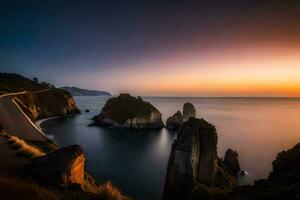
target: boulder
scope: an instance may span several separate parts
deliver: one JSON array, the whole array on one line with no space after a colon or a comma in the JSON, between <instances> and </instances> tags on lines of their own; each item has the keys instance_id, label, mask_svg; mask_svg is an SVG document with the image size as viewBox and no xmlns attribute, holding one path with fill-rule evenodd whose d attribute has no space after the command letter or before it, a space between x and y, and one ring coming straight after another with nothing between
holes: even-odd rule
<instances>
[{"instance_id":1,"label":"boulder","mask_svg":"<svg viewBox=\"0 0 300 200\"><path fill-rule=\"evenodd\" d=\"M195 108L193 104L189 102L188 102L184 104L183 109L183 120L184 122L188 120L191 117L196 117L196 112Z\"/></svg>"},{"instance_id":2,"label":"boulder","mask_svg":"<svg viewBox=\"0 0 300 200\"><path fill-rule=\"evenodd\" d=\"M207 122L203 119L189 118L189 120L182 125L176 139L173 144L168 164L167 171L166 181L163 195L163 199L167 200L172 199L186 199L195 187L202 188L198 186L201 185L208 187L231 188L236 185L236 177L229 173L221 159L217 155L217 135L215 127Z\"/></svg>"},{"instance_id":3,"label":"boulder","mask_svg":"<svg viewBox=\"0 0 300 200\"><path fill-rule=\"evenodd\" d=\"M180 127L183 123L183 116L181 112L179 111L177 111L174 115L168 118L166 122L166 128L169 130L176 130L180 128Z\"/></svg>"},{"instance_id":4,"label":"boulder","mask_svg":"<svg viewBox=\"0 0 300 200\"><path fill-rule=\"evenodd\" d=\"M44 185L60 185L67 186L76 184L82 185L84 180L84 165L85 157L82 148L78 145L74 145L59 149L44 156L33 159L29 165L25 169L25 173L40 183Z\"/></svg>"},{"instance_id":5,"label":"boulder","mask_svg":"<svg viewBox=\"0 0 300 200\"><path fill-rule=\"evenodd\" d=\"M238 158L238 154L237 152L232 150L233 149L228 149L225 154L224 161L224 163L227 168L231 173L232 171L232 174L237 175L240 171L240 167Z\"/></svg>"},{"instance_id":6,"label":"boulder","mask_svg":"<svg viewBox=\"0 0 300 200\"><path fill-rule=\"evenodd\" d=\"M136 98L128 94L121 94L117 97L114 97L108 100L104 106L100 114L94 117L93 119L96 125L107 127L115 128L138 129L145 129L162 128L164 125L162 121L162 114L152 105L148 102L146 102L140 97Z\"/></svg>"}]
</instances>

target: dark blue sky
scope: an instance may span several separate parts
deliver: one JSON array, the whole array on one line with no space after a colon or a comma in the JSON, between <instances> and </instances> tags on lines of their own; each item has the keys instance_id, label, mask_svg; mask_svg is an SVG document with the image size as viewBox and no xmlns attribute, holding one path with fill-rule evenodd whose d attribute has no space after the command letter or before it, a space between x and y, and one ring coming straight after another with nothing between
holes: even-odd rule
<instances>
[{"instance_id":1,"label":"dark blue sky","mask_svg":"<svg viewBox=\"0 0 300 200\"><path fill-rule=\"evenodd\" d=\"M122 90L127 90L121 83L110 85L109 80L113 82L114 78L119 78L121 73L125 76L129 76L131 71L138 70L142 73L151 73L146 65L152 62L197 52L196 56L200 59L208 53L229 48L239 45L243 46L252 45L254 40L267 45L273 42L274 37L278 43L293 44L299 39L299 7L297 2L277 1L189 1L185 3L180 3L173 1L147 1L99 1L23 1L1 1L0 10L0 71L19 73L29 77L36 76L43 80L51 82L59 86L69 84L86 87L118 91L118 87ZM157 68L152 69L156 71L162 68L172 68L163 62ZM128 90L135 90L130 85ZM99 82L93 79L104 79Z\"/></svg>"}]
</instances>

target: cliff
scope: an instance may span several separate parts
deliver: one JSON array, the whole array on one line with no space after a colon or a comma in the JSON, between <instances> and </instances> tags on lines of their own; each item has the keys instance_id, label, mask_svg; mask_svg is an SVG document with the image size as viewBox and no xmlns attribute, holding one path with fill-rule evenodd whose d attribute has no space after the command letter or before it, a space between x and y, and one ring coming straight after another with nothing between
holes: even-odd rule
<instances>
[{"instance_id":1,"label":"cliff","mask_svg":"<svg viewBox=\"0 0 300 200\"><path fill-rule=\"evenodd\" d=\"M145 129L160 128L164 126L162 119L162 114L152 105L148 102L143 101L141 97L135 98L128 94L121 94L117 97L114 97L108 100L104 106L100 114L94 117L95 124L106 127L116 128L139 129Z\"/></svg>"},{"instance_id":2,"label":"cliff","mask_svg":"<svg viewBox=\"0 0 300 200\"><path fill-rule=\"evenodd\" d=\"M37 92L29 92L22 94L17 95L13 98L27 116L33 121L37 121L37 120L54 116L66 116L72 114L80 113L80 111L77 107L75 101L71 95L67 91L56 89L48 89L43 91Z\"/></svg>"},{"instance_id":3,"label":"cliff","mask_svg":"<svg viewBox=\"0 0 300 200\"><path fill-rule=\"evenodd\" d=\"M281 152L277 155L276 159L272 163L273 167L272 171L267 179L263 179L256 181L253 186L248 186L236 187L230 194L226 199L233 200L245 199L250 200L264 199L265 200L281 200L283 199L296 200L300 199L300 143L299 143L289 150Z\"/></svg>"},{"instance_id":4,"label":"cliff","mask_svg":"<svg viewBox=\"0 0 300 200\"><path fill-rule=\"evenodd\" d=\"M76 105L75 101L69 92L64 90L55 88L53 85L44 82L40 83L36 77L32 80L17 74L4 73L0 73L0 94L24 92L13 96L13 99L30 119L34 121L41 119L50 117L55 116L65 116L69 114L74 114L80 112Z\"/></svg>"},{"instance_id":5,"label":"cliff","mask_svg":"<svg viewBox=\"0 0 300 200\"><path fill-rule=\"evenodd\" d=\"M218 188L221 190L225 190L233 188L237 184L236 176L227 168L223 162L217 155L217 145L218 139L215 127L207 122L203 119L197 119L192 117L182 125L176 139L173 144L171 153L168 164L167 171L166 181L164 190L163 199L167 200L172 199L183 199L192 198L193 196L202 195L206 193L203 188Z\"/></svg>"},{"instance_id":6,"label":"cliff","mask_svg":"<svg viewBox=\"0 0 300 200\"><path fill-rule=\"evenodd\" d=\"M75 87L68 87L67 86L59 88L67 91L72 95L75 96L111 96L111 94L109 92L96 90L91 90L83 89Z\"/></svg>"}]
</instances>

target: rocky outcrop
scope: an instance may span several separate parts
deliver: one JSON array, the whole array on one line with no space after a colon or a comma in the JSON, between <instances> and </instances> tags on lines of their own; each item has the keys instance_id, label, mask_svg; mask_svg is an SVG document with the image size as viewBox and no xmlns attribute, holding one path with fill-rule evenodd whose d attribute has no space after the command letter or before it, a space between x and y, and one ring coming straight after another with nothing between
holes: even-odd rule
<instances>
[{"instance_id":1,"label":"rocky outcrop","mask_svg":"<svg viewBox=\"0 0 300 200\"><path fill-rule=\"evenodd\" d=\"M273 169L268 178L255 181L255 184L252 186L245 186L237 187L228 195L227 195L226 199L231 200L247 199L248 200L266 199L279 200L285 199L294 200L298 200L300 197L300 143L289 150L279 153L276 158L273 162Z\"/></svg>"},{"instance_id":2,"label":"rocky outcrop","mask_svg":"<svg viewBox=\"0 0 300 200\"><path fill-rule=\"evenodd\" d=\"M184 104L183 109L183 120L184 122L188 120L191 117L196 117L196 112L195 108L193 104L189 102L188 102Z\"/></svg>"},{"instance_id":3,"label":"rocky outcrop","mask_svg":"<svg viewBox=\"0 0 300 200\"><path fill-rule=\"evenodd\" d=\"M180 128L180 127L183 123L183 116L181 112L179 111L177 111L174 115L168 118L166 122L166 128L169 130L176 130Z\"/></svg>"},{"instance_id":4,"label":"rocky outcrop","mask_svg":"<svg viewBox=\"0 0 300 200\"><path fill-rule=\"evenodd\" d=\"M62 185L67 186L71 185L76 184L82 185L84 178L84 163L85 159L82 148L78 145L72 145L55 151L48 154L44 156L33 159L31 163L25 168L25 173L32 178L36 180L40 183L44 185Z\"/></svg>"},{"instance_id":5,"label":"rocky outcrop","mask_svg":"<svg viewBox=\"0 0 300 200\"><path fill-rule=\"evenodd\" d=\"M240 171L240 169L241 171L240 166L238 158L238 154L237 152L232 150L233 149L228 149L225 154L224 161L224 163L227 169L231 172L233 173L231 174L237 175Z\"/></svg>"},{"instance_id":6,"label":"rocky outcrop","mask_svg":"<svg viewBox=\"0 0 300 200\"><path fill-rule=\"evenodd\" d=\"M46 89L48 90L37 92L29 92L22 94L17 95L14 100L32 121L37 121L37 120L54 116L66 116L70 114L80 113L79 109L77 108L76 103L73 97L66 91L58 89Z\"/></svg>"},{"instance_id":7,"label":"rocky outcrop","mask_svg":"<svg viewBox=\"0 0 300 200\"><path fill-rule=\"evenodd\" d=\"M164 126L162 119L162 114L152 105L148 102L143 101L141 97L135 98L128 94L121 94L117 97L112 98L107 101L100 114L94 117L95 124L101 126L115 128L138 129L145 129L160 128Z\"/></svg>"},{"instance_id":8,"label":"rocky outcrop","mask_svg":"<svg viewBox=\"0 0 300 200\"><path fill-rule=\"evenodd\" d=\"M236 185L236 177L231 174L227 169L221 159L218 158L217 153L217 135L215 127L207 122L203 119L189 118L189 120L183 124L172 147L172 149L168 164L167 171L166 181L164 190L163 199L167 200L172 199L185 199L190 195L194 189L202 186L226 189L231 188Z\"/></svg>"},{"instance_id":9,"label":"rocky outcrop","mask_svg":"<svg viewBox=\"0 0 300 200\"><path fill-rule=\"evenodd\" d=\"M296 145L291 149L287 151L284 151L278 154L276 160L273 161L273 170L270 174L268 180L271 181L283 181L287 183L300 183L300 143Z\"/></svg>"}]
</instances>

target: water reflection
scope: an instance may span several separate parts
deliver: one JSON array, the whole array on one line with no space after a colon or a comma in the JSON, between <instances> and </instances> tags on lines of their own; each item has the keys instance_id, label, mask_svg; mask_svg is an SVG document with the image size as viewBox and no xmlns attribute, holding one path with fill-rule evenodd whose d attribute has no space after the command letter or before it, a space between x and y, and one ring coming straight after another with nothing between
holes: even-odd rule
<instances>
[{"instance_id":1,"label":"water reflection","mask_svg":"<svg viewBox=\"0 0 300 200\"><path fill-rule=\"evenodd\" d=\"M46 132L53 135L56 142L62 146L74 144L79 144L83 146L87 158L86 167L99 181L111 180L128 194L141 199L158 199L162 192L167 164L172 142L177 135L164 129L148 131L123 131L107 129L96 127L87 127L91 122L90 118L99 113L107 98L99 97L80 97L75 100L81 110L89 109L91 113L85 113L65 120L61 119L56 119L49 121L42 125ZM162 112L164 120L182 108L184 102L189 101L195 105L198 118L204 118L216 126L218 134L218 153L221 158L229 147L238 151L242 168L250 174L239 182L244 183L251 183L256 179L266 177L271 169L271 164L277 153L292 146L300 141L300 99L243 99L235 98L231 99L205 98L146 98Z\"/></svg>"}]
</instances>

